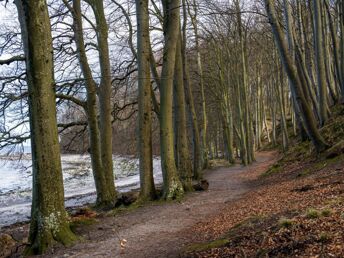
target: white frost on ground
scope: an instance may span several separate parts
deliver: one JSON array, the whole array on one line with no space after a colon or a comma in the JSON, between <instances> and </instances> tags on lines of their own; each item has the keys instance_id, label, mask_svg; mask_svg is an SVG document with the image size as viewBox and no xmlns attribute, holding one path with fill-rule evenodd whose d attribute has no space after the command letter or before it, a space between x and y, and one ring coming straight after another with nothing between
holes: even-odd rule
<instances>
[{"instance_id":1,"label":"white frost on ground","mask_svg":"<svg viewBox=\"0 0 344 258\"><path fill-rule=\"evenodd\" d=\"M2 157L0 159L0 227L12 224L18 222L26 221L30 218L31 195L32 184L31 161L30 156L23 156L20 163L17 158ZM65 200L66 207L80 206L89 203L94 203L96 199L95 188L91 166L91 161L89 155L62 155L62 162L65 193ZM114 156L114 164L115 184L118 191L124 192L139 188L139 164L138 160L130 157ZM162 176L161 171L160 158L154 158L153 165L155 183L158 184L162 182Z\"/></svg>"}]
</instances>

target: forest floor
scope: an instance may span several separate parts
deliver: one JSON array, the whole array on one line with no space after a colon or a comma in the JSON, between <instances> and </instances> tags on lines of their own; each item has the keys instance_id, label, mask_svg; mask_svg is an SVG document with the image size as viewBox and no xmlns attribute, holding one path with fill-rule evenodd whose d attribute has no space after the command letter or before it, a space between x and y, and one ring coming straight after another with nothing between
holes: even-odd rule
<instances>
[{"instance_id":1,"label":"forest floor","mask_svg":"<svg viewBox=\"0 0 344 258\"><path fill-rule=\"evenodd\" d=\"M276 160L278 154L272 151L257 153L257 162L247 168L237 165L230 167L216 167L205 172L205 177L209 183L208 191L191 193L181 200L166 203L160 202L153 203L133 209L124 209L114 215L104 214L97 215L94 219L82 223L74 228L83 240L69 248L58 246L44 257L150 257L178 257L183 249L195 241L192 231L194 227L201 229L201 224L206 223L213 217L231 207L233 203L255 187L247 179L252 174L260 174L267 170ZM9 228L7 232L16 240L23 241L28 229L28 224ZM18 257L21 247L17 253L13 253L13 257ZM204 239L208 239L209 235L203 235ZM121 249L121 242L126 246Z\"/></svg>"},{"instance_id":2,"label":"forest floor","mask_svg":"<svg viewBox=\"0 0 344 258\"><path fill-rule=\"evenodd\" d=\"M309 143L295 145L284 157L275 151L257 152L257 162L246 168L239 165L228 167L216 167L205 172L205 177L209 182L209 190L204 192L192 192L180 201L168 202L153 202L142 207L124 208L114 214L97 214L91 211L73 227L82 240L72 247L57 246L43 257L178 257L344 257L344 154L329 158L314 158ZM6 232L19 242L25 241L29 225L25 225L10 227ZM19 257L22 249L20 247L11 257Z\"/></svg>"},{"instance_id":3,"label":"forest floor","mask_svg":"<svg viewBox=\"0 0 344 258\"><path fill-rule=\"evenodd\" d=\"M69 248L58 246L43 257L148 257L270 257L344 257L344 105L333 111L333 116L321 132L327 142L334 146L330 151L317 155L309 142L301 142L292 136L289 150L282 155L275 151L257 152L256 162L246 168L239 165L222 167L220 162L213 164L214 168L206 171L204 176L209 182L209 191L188 193L181 201L165 202L153 202L140 207L135 206L114 211L98 214L90 210L80 217L73 217L74 229L81 238L80 242ZM5 232L13 237L19 245L24 242L27 235L28 224L12 226ZM12 256L18 258L22 249L18 247Z\"/></svg>"}]
</instances>

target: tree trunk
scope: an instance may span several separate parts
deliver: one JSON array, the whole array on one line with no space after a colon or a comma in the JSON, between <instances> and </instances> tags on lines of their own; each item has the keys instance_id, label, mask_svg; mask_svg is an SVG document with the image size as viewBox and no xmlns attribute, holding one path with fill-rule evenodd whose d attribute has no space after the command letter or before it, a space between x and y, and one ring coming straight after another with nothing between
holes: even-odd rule
<instances>
[{"instance_id":1,"label":"tree trunk","mask_svg":"<svg viewBox=\"0 0 344 258\"><path fill-rule=\"evenodd\" d=\"M319 97L320 124L323 126L328 119L328 115L327 108L328 107L327 100L328 96L327 92L326 73L325 66L324 49L324 45L322 15L321 5L320 0L313 0L314 11L315 37L315 52L317 68L317 73Z\"/></svg>"},{"instance_id":2,"label":"tree trunk","mask_svg":"<svg viewBox=\"0 0 344 258\"><path fill-rule=\"evenodd\" d=\"M175 94L176 92L175 98L177 107L176 108L177 111L175 115L176 115L178 119L177 130L177 142L178 164L178 169L185 191L192 191L192 180L193 176L192 171L192 165L188 147L187 127L186 120L186 114L185 95L183 75L182 52L182 48L181 47L182 43L181 38L181 32L177 41L176 55L175 68L174 80Z\"/></svg>"},{"instance_id":3,"label":"tree trunk","mask_svg":"<svg viewBox=\"0 0 344 258\"><path fill-rule=\"evenodd\" d=\"M201 178L201 148L198 121L194 101L192 90L192 86L190 83L188 65L186 50L187 38L187 33L186 29L187 23L187 19L186 0L183 0L183 25L182 29L183 35L182 48L183 70L184 78L183 76L184 81L184 85L186 93L186 101L188 105L189 109L190 117L192 121L193 143L193 177L197 180Z\"/></svg>"},{"instance_id":4,"label":"tree trunk","mask_svg":"<svg viewBox=\"0 0 344 258\"><path fill-rule=\"evenodd\" d=\"M164 199L173 199L181 197L184 193L183 187L178 175L177 169L175 163L173 124L172 114L173 90L173 81L175 65L176 51L179 29L180 16L179 12L180 4L180 0L169 0L163 1L164 11L164 36L165 42L163 58L163 64L161 78L161 86L160 93L161 91L160 122L160 133L161 155L161 165L163 174L164 188Z\"/></svg>"},{"instance_id":5,"label":"tree trunk","mask_svg":"<svg viewBox=\"0 0 344 258\"><path fill-rule=\"evenodd\" d=\"M206 104L205 93L204 84L203 73L203 69L200 48L199 43L198 24L197 17L198 13L197 8L197 4L195 0L193 0L193 4L194 14L191 18L195 36L196 49L197 61L197 66L199 75L200 85L201 96L202 110L202 120L203 118L201 132L202 144L202 148L203 156L202 154L203 164L203 169L207 168L208 166L208 160L207 139L207 127L208 121L206 109Z\"/></svg>"},{"instance_id":6,"label":"tree trunk","mask_svg":"<svg viewBox=\"0 0 344 258\"><path fill-rule=\"evenodd\" d=\"M299 105L301 110L301 114L303 118L303 122L307 131L308 136L310 137L317 151L321 152L328 148L327 144L320 134L317 128L316 120L310 107L305 98L302 88L301 82L297 74L292 58L289 56L287 44L284 39L282 31L276 17L275 8L272 0L265 0L266 8L276 43L280 53L280 56L292 85L294 88L294 94L296 94L296 99Z\"/></svg>"},{"instance_id":7,"label":"tree trunk","mask_svg":"<svg viewBox=\"0 0 344 258\"><path fill-rule=\"evenodd\" d=\"M33 186L30 229L29 240L30 245L27 250L27 254L41 254L54 244L55 241L63 243L65 245L69 245L76 240L76 236L71 232L68 221L68 216L64 207L64 193L57 125L55 99L53 71L53 58L52 39L48 11L46 1L42 0L31 0L25 1L15 0L17 7L20 21L26 59L27 80L29 95L29 113L30 121L33 181Z\"/></svg>"},{"instance_id":8,"label":"tree trunk","mask_svg":"<svg viewBox=\"0 0 344 258\"><path fill-rule=\"evenodd\" d=\"M114 183L114 179L112 154L112 109L111 100L112 94L111 71L108 41L108 27L104 12L103 0L87 0L91 6L95 16L97 31L97 36L100 68L101 74L101 78L99 90L99 97L100 119L99 123L100 131L100 141L101 157L106 184L109 193L108 200L103 200L103 205L106 207L110 207L116 203L116 192Z\"/></svg>"},{"instance_id":9,"label":"tree trunk","mask_svg":"<svg viewBox=\"0 0 344 258\"><path fill-rule=\"evenodd\" d=\"M111 188L108 188L109 182L106 182L106 177L104 171L101 153L101 149L100 134L98 120L97 93L97 87L95 82L93 79L93 75L88 63L83 35L82 17L81 12L80 0L73 0L73 7L72 11L74 22L73 26L78 55L82 72L85 79L87 102L87 114L90 143L90 151L93 174L94 177L97 195L97 206L103 207L114 203L115 199L113 193L110 192Z\"/></svg>"},{"instance_id":10,"label":"tree trunk","mask_svg":"<svg viewBox=\"0 0 344 258\"><path fill-rule=\"evenodd\" d=\"M136 0L137 20L138 31L137 34L137 45L138 51L137 55L138 63L138 79L139 95L138 99L139 105L139 123L138 127L139 148L140 170L140 198L143 200L150 200L155 199L156 195L155 190L153 174L152 153L152 114L151 93L150 70L150 48L149 23L148 0Z\"/></svg>"},{"instance_id":11,"label":"tree trunk","mask_svg":"<svg viewBox=\"0 0 344 258\"><path fill-rule=\"evenodd\" d=\"M334 63L335 72L337 84L337 86L338 84L340 89L343 84L343 80L342 75L340 68L340 64L338 46L338 37L331 14L329 5L328 0L325 0L324 2L326 11L328 18L329 26L331 35L332 47ZM344 92L343 95L344 97Z\"/></svg>"},{"instance_id":12,"label":"tree trunk","mask_svg":"<svg viewBox=\"0 0 344 258\"><path fill-rule=\"evenodd\" d=\"M246 50L246 46L244 36L242 29L242 24L240 4L240 0L235 1L237 16L238 28L238 32L240 47L241 65L243 82L241 83L242 87L240 91L242 95L242 105L243 109L242 111L244 123L246 141L245 139L246 149L247 163L249 164L254 161L253 146L253 140L254 140L251 127L249 102L248 97L248 86L249 88L248 81L247 65Z\"/></svg>"}]
</instances>

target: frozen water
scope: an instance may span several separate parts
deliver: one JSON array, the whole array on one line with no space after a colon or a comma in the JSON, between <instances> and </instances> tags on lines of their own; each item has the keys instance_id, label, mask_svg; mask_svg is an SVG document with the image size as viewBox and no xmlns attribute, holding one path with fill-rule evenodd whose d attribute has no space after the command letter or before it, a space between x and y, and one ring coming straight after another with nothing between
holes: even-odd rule
<instances>
[{"instance_id":1,"label":"frozen water","mask_svg":"<svg viewBox=\"0 0 344 258\"><path fill-rule=\"evenodd\" d=\"M29 155L23 155L18 162L18 156L14 157L0 157L0 227L28 220L30 216L32 181L31 160ZM71 207L83 205L89 203L94 203L96 199L95 188L91 166L90 155L62 155L62 163L65 194L65 201L66 207ZM118 191L123 192L139 188L139 160L131 157L117 156L113 157L114 164L115 184ZM153 167L155 182L158 184L162 182L160 158L154 158L153 163Z\"/></svg>"}]
</instances>

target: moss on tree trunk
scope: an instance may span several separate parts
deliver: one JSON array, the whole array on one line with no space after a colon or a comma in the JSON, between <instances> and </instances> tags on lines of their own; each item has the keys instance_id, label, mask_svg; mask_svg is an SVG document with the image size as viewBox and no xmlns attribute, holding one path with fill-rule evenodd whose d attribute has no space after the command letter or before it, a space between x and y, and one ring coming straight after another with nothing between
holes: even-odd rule
<instances>
[{"instance_id":1,"label":"moss on tree trunk","mask_svg":"<svg viewBox=\"0 0 344 258\"><path fill-rule=\"evenodd\" d=\"M179 31L179 22L180 13L179 15L180 1L178 0L170 0L163 2L164 6L165 19L164 23L165 43L163 59L163 65L161 79L161 95L160 118L160 133L161 155L161 160L164 185L164 199L172 199L181 197L184 192L182 184L179 178L175 162L174 143L174 138L172 118L173 83L175 65L176 49Z\"/></svg>"},{"instance_id":2,"label":"moss on tree trunk","mask_svg":"<svg viewBox=\"0 0 344 258\"><path fill-rule=\"evenodd\" d=\"M139 95L138 99L139 105L139 119L138 128L139 148L140 170L140 201L154 200L156 197L153 174L152 153L152 106L150 74L150 48L149 27L149 23L148 0L137 0L136 3L138 30L137 42L138 50L137 56L138 62L138 73Z\"/></svg>"},{"instance_id":3,"label":"moss on tree trunk","mask_svg":"<svg viewBox=\"0 0 344 258\"><path fill-rule=\"evenodd\" d=\"M53 73L53 59L52 40L47 5L45 0L31 0L25 1L17 0L16 3L19 15L26 59L27 78L29 94L29 108L33 169L33 186L31 216L29 239L30 244L26 251L29 254L42 254L57 241L69 246L76 240L76 236L71 232L68 221L68 217L64 207L64 194L62 173L56 116L56 112Z\"/></svg>"}]
</instances>

